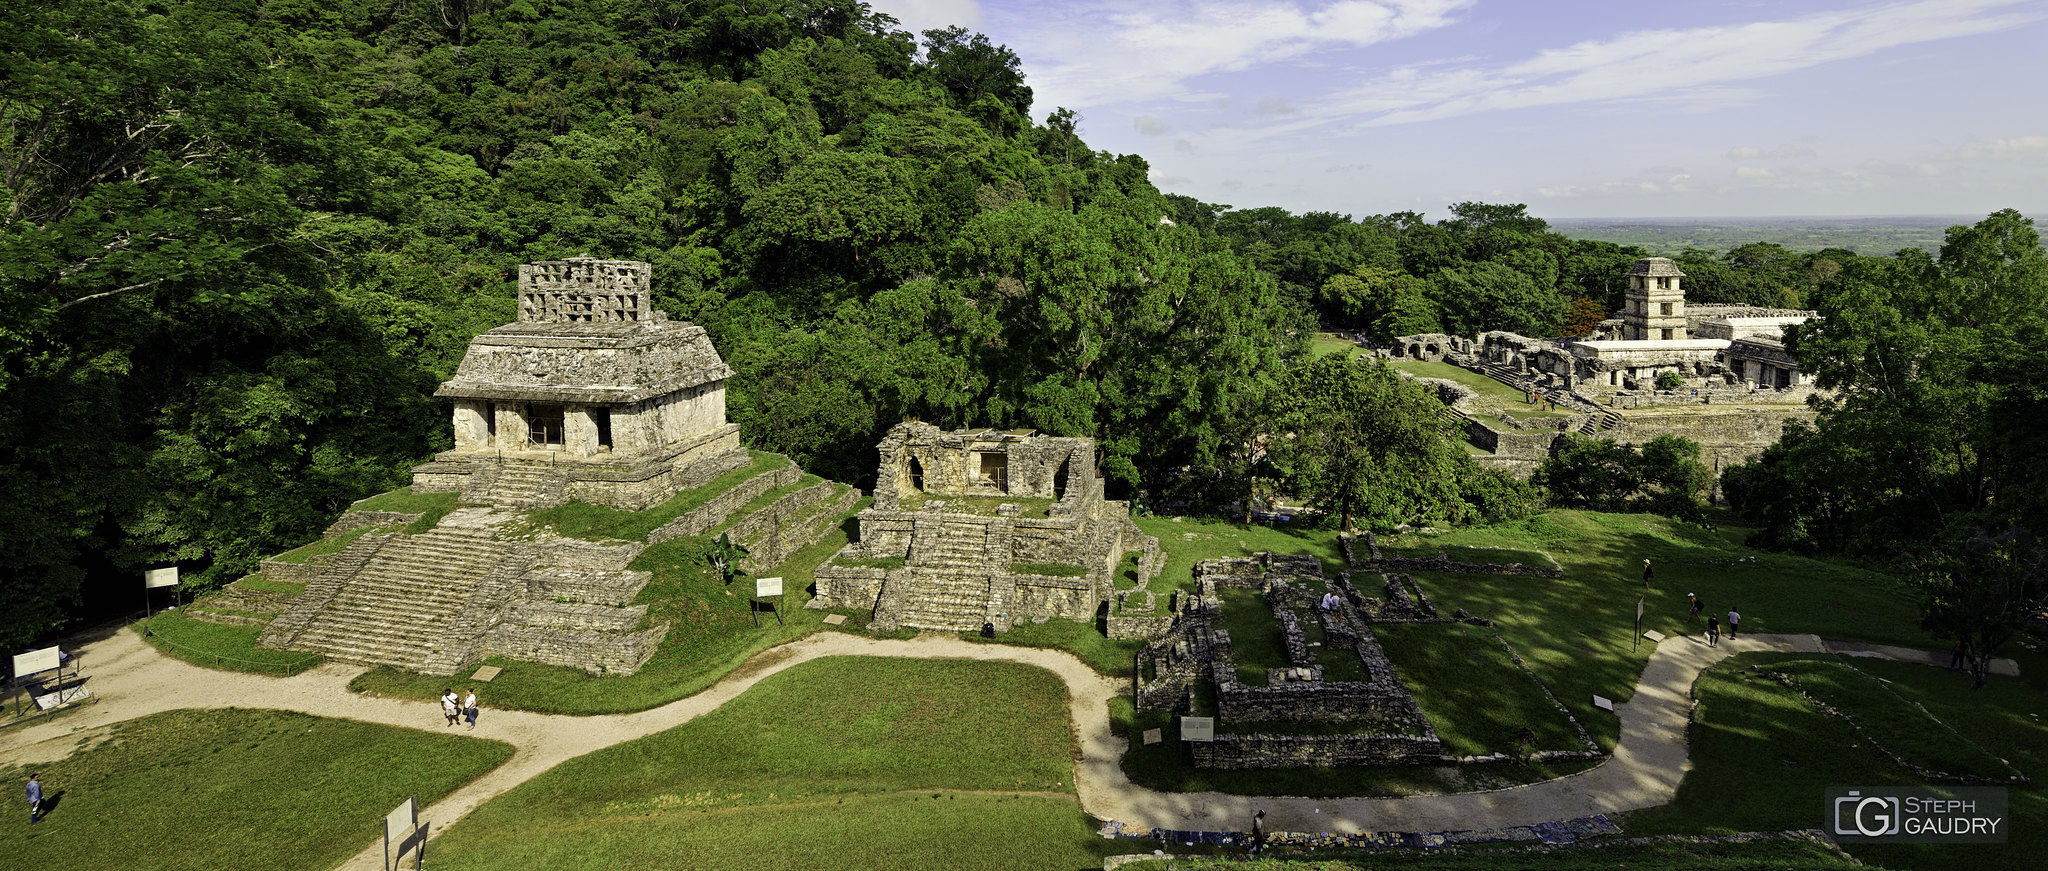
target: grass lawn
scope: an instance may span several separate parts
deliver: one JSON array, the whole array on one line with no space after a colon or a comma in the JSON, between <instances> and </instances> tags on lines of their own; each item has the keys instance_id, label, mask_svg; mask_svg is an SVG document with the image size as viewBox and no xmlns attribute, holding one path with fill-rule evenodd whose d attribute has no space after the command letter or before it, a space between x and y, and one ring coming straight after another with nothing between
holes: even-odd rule
<instances>
[{"instance_id":1,"label":"grass lawn","mask_svg":"<svg viewBox=\"0 0 2048 871\"><path fill-rule=\"evenodd\" d=\"M1450 380L1472 389L1478 396L1516 418L1557 418L1568 417L1577 412L1561 409L1553 411L1538 405L1528 403L1524 393L1476 372L1447 363L1400 359L1388 361L1391 367L1417 377Z\"/></svg>"},{"instance_id":2,"label":"grass lawn","mask_svg":"<svg viewBox=\"0 0 2048 871\"><path fill-rule=\"evenodd\" d=\"M388 527L361 527L336 536L321 538L302 546L277 555L274 559L280 562L293 564L302 563L311 557L336 553L345 548L363 535L374 530L388 531Z\"/></svg>"},{"instance_id":3,"label":"grass lawn","mask_svg":"<svg viewBox=\"0 0 2048 871\"><path fill-rule=\"evenodd\" d=\"M1686 617L1686 594L1697 593L1715 614L1740 605L1744 632L1813 633L1825 637L1921 646L1934 643L1917 627L1917 608L1897 579L1831 562L1758 551L1731 542L1741 530L1713 530L1656 516L1557 510L1514 523L1403 536L1390 542L1398 547L1463 546L1541 551L1564 569L1561 580L1514 576L1413 573L1441 613L1461 608L1496 621L1496 628L1605 749L1617 738L1618 720L1590 704L1595 693L1620 702L1630 698L1651 649L1646 642L1632 649L1635 603L1646 596L1644 626L1672 636L1703 631ZM1647 592L1640 581L1640 562L1651 557L1656 576Z\"/></svg>"},{"instance_id":4,"label":"grass lawn","mask_svg":"<svg viewBox=\"0 0 2048 871\"><path fill-rule=\"evenodd\" d=\"M577 714L621 713L652 708L703 690L758 652L826 628L821 621L828 612L802 609L815 569L846 543L853 513L868 504L863 499L830 535L799 551L764 576L782 575L786 592L781 624L764 612L757 627L750 608L751 580L739 580L729 589L705 560L706 545L723 527L700 536L681 538L648 547L632 565L654 574L638 600L649 605L649 622L669 622L670 629L656 654L636 674L591 676L579 669L497 658L485 662L505 669L490 685L493 706L550 713ZM351 689L408 698L429 699L437 697L449 680L379 666L353 680Z\"/></svg>"},{"instance_id":5,"label":"grass lawn","mask_svg":"<svg viewBox=\"0 0 2048 871\"><path fill-rule=\"evenodd\" d=\"M480 808L438 840L434 864L441 868L982 869L1095 867L1119 845L1096 838L1075 797L1065 688L1051 672L1012 663L831 657L769 677L735 701L682 727L572 760Z\"/></svg>"},{"instance_id":6,"label":"grass lawn","mask_svg":"<svg viewBox=\"0 0 2048 871\"><path fill-rule=\"evenodd\" d=\"M1592 843L1566 848L1533 848L1525 846L1480 846L1343 854L1316 854L1275 848L1268 859L1246 860L1235 856L1142 861L1121 866L1124 871L1373 871L1576 871L1583 869L1686 869L1690 871L1844 871L1864 867L1837 854L1823 841L1805 839L1773 838L1745 843Z\"/></svg>"},{"instance_id":7,"label":"grass lawn","mask_svg":"<svg viewBox=\"0 0 2048 871\"><path fill-rule=\"evenodd\" d=\"M1027 623L998 634L994 639L982 639L976 631L960 632L961 639L977 643L1008 644L1020 646L1059 649L1073 654L1099 673L1115 678L1128 679L1136 661L1136 655L1143 643L1136 640L1113 640L1106 637L1095 624L1063 619L1051 619L1042 624ZM868 618L867 612L861 612L853 618L864 623Z\"/></svg>"},{"instance_id":8,"label":"grass lawn","mask_svg":"<svg viewBox=\"0 0 2048 871\"><path fill-rule=\"evenodd\" d=\"M1339 338L1331 333L1317 333L1311 341L1311 352L1318 356L1335 353L1340 353L1354 357L1371 353L1350 340Z\"/></svg>"},{"instance_id":9,"label":"grass lawn","mask_svg":"<svg viewBox=\"0 0 2048 871\"><path fill-rule=\"evenodd\" d=\"M1535 734L1530 750L1586 750L1565 714L1557 710L1538 683L1510 659L1508 651L1490 630L1463 624L1378 625L1372 629L1404 682L1450 754L1467 755L1520 752L1519 733L1525 727Z\"/></svg>"},{"instance_id":10,"label":"grass lawn","mask_svg":"<svg viewBox=\"0 0 2048 871\"><path fill-rule=\"evenodd\" d=\"M225 868L329 869L378 839L381 816L416 792L424 806L511 758L513 748L500 742L285 712L227 709L172 711L114 725L104 741L65 760L32 767L42 774L49 817L33 829L20 819L0 828L0 854L19 869L148 869L208 871ZM0 765L0 778L20 789L31 768Z\"/></svg>"},{"instance_id":11,"label":"grass lawn","mask_svg":"<svg viewBox=\"0 0 2048 871\"><path fill-rule=\"evenodd\" d=\"M272 650L258 647L256 642L264 627L256 625L226 625L193 619L178 611L167 611L145 620L137 621L134 627L150 644L169 655L194 664L227 670L280 675L296 674L319 664L324 658L315 654Z\"/></svg>"},{"instance_id":12,"label":"grass lawn","mask_svg":"<svg viewBox=\"0 0 2048 871\"><path fill-rule=\"evenodd\" d=\"M1925 780L1877 752L1869 739L1839 717L1829 715L1759 669L1809 668L1808 663L1835 664L1836 658L1791 654L1749 654L1732 658L1702 675L1695 689L1700 702L1690 734L1694 764L1671 805L1630 813L1622 823L1631 834L1704 833L1815 828L1825 824L1825 789L1838 786L1928 785ZM1921 665L1858 659L1853 667L1881 680L1903 699L1918 703L1970 743L2007 760L2033 780L2029 785L2010 788L2011 838L2003 845L1867 845L1848 848L1860 860L1887 869L2038 868L2048 845L2048 798L2040 784L2048 775L2048 697L2023 679L1992 677L1982 690L1971 691L1969 678ZM2016 649L2022 670L2048 668L2048 657Z\"/></svg>"},{"instance_id":13,"label":"grass lawn","mask_svg":"<svg viewBox=\"0 0 2048 871\"><path fill-rule=\"evenodd\" d=\"M1247 524L1217 519L1163 516L1147 516L1134 518L1142 531L1159 539L1166 559L1160 575L1152 580L1147 588L1155 593L1155 613L1164 614L1172 591L1187 591L1193 589L1192 566L1204 560L1228 557L1248 557L1263 550L1278 554L1315 556L1323 562L1326 574L1344 570L1344 561L1333 530L1286 524L1277 525Z\"/></svg>"}]
</instances>

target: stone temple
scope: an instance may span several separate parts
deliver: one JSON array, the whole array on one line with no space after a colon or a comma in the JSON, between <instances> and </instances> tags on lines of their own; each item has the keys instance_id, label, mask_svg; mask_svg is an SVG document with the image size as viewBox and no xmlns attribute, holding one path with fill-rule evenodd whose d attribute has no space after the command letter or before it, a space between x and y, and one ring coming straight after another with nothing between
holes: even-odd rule
<instances>
[{"instance_id":1,"label":"stone temple","mask_svg":"<svg viewBox=\"0 0 2048 871\"><path fill-rule=\"evenodd\" d=\"M672 321L650 308L650 264L577 258L528 264L519 268L519 320L486 332L472 342L454 377L435 394L453 400L454 448L414 470L415 491L461 491L465 502L521 508L547 507L571 499L628 510L646 508L748 462L735 425L725 419L725 383L732 373L699 326Z\"/></svg>"},{"instance_id":2,"label":"stone temple","mask_svg":"<svg viewBox=\"0 0 2048 871\"><path fill-rule=\"evenodd\" d=\"M327 531L330 539L353 535L339 551L296 562L264 560L265 577L305 587L261 633L265 647L316 652L340 661L387 665L430 674L454 674L491 655L572 667L595 673L631 674L655 653L669 626L649 623L646 604L634 604L652 574L630 568L647 541L582 542L525 525L522 512L575 500L629 510L643 509L753 462L725 415L725 382L732 374L699 326L669 321L649 306L650 267L646 263L581 258L523 265L519 274L519 320L476 337L455 374L436 394L453 400L454 447L415 469L413 491L460 491L459 505L425 531L407 531L424 516L352 510ZM858 493L823 482L796 491L731 525L733 538L776 560L823 535ZM721 525L736 508L772 488L795 486L800 472L786 465L764 473L676 522L697 524L677 536Z\"/></svg>"},{"instance_id":3,"label":"stone temple","mask_svg":"<svg viewBox=\"0 0 2048 871\"><path fill-rule=\"evenodd\" d=\"M894 426L881 443L873 505L859 513L859 538L815 572L818 607L873 609L875 628L906 626L939 630L1006 629L1023 621L1056 618L1093 620L1114 595L1116 578L1128 567L1142 581L1160 569L1157 540L1141 532L1129 517L1127 503L1105 499L1092 439L1042 436L1027 430L962 430L946 432L923 422Z\"/></svg>"}]
</instances>

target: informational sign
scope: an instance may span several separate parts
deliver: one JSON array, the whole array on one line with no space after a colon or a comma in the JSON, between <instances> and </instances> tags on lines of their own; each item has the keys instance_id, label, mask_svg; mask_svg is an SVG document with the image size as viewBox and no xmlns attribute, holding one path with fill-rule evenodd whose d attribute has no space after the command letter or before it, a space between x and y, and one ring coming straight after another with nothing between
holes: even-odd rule
<instances>
[{"instance_id":1,"label":"informational sign","mask_svg":"<svg viewBox=\"0 0 2048 871\"><path fill-rule=\"evenodd\" d=\"M13 672L17 679L42 672L58 669L61 661L58 647L53 646L13 656L12 662Z\"/></svg>"},{"instance_id":2,"label":"informational sign","mask_svg":"<svg viewBox=\"0 0 2048 871\"><path fill-rule=\"evenodd\" d=\"M1162 729L1155 728L1144 730L1142 737L1143 743L1148 746L1162 743L1163 739Z\"/></svg>"},{"instance_id":3,"label":"informational sign","mask_svg":"<svg viewBox=\"0 0 2048 871\"><path fill-rule=\"evenodd\" d=\"M1639 626L1645 612L1645 604L1644 599L1639 597L1636 609L1636 617Z\"/></svg>"},{"instance_id":4,"label":"informational sign","mask_svg":"<svg viewBox=\"0 0 2048 871\"><path fill-rule=\"evenodd\" d=\"M174 566L172 567L148 570L144 574L145 588L150 589L168 587L176 587L179 581L178 569Z\"/></svg>"},{"instance_id":5,"label":"informational sign","mask_svg":"<svg viewBox=\"0 0 2048 871\"><path fill-rule=\"evenodd\" d=\"M756 598L778 597L783 594L783 577L778 577L756 578Z\"/></svg>"},{"instance_id":6,"label":"informational sign","mask_svg":"<svg viewBox=\"0 0 2048 871\"><path fill-rule=\"evenodd\" d=\"M1180 739L1184 742L1214 742L1214 717L1180 717Z\"/></svg>"},{"instance_id":7,"label":"informational sign","mask_svg":"<svg viewBox=\"0 0 2048 871\"><path fill-rule=\"evenodd\" d=\"M1643 633L1641 637L1645 638L1654 642L1661 642L1667 637L1662 633L1655 630L1650 630Z\"/></svg>"},{"instance_id":8,"label":"informational sign","mask_svg":"<svg viewBox=\"0 0 2048 871\"><path fill-rule=\"evenodd\" d=\"M34 697L35 702L39 710L48 710L87 698L91 696L90 690L83 686L78 686Z\"/></svg>"},{"instance_id":9,"label":"informational sign","mask_svg":"<svg viewBox=\"0 0 2048 871\"><path fill-rule=\"evenodd\" d=\"M1597 695L1593 695L1593 704L1598 708L1609 711L1614 711L1614 704L1610 699Z\"/></svg>"},{"instance_id":10,"label":"informational sign","mask_svg":"<svg viewBox=\"0 0 2048 871\"><path fill-rule=\"evenodd\" d=\"M417 814L417 799L415 795L390 812L385 819L386 832L393 844L398 844L411 835L416 826Z\"/></svg>"}]
</instances>

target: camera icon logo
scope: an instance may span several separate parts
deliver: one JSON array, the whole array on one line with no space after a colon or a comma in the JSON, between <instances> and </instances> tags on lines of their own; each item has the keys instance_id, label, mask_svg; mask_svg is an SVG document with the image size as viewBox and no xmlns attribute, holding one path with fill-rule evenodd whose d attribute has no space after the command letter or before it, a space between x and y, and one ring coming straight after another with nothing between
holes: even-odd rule
<instances>
[{"instance_id":1,"label":"camera icon logo","mask_svg":"<svg viewBox=\"0 0 2048 871\"><path fill-rule=\"evenodd\" d=\"M1834 833L1838 835L1858 835L1866 837L1881 837L1901 833L1901 800L1895 796L1864 796L1853 790L1834 800Z\"/></svg>"}]
</instances>

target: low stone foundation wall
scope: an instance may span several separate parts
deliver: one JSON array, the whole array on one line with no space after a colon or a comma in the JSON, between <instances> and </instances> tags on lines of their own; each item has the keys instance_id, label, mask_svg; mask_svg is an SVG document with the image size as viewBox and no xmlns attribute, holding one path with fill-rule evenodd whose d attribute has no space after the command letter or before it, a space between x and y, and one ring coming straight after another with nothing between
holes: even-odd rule
<instances>
[{"instance_id":1,"label":"low stone foundation wall","mask_svg":"<svg viewBox=\"0 0 2048 871\"><path fill-rule=\"evenodd\" d=\"M655 652L669 628L665 625L630 635L507 624L493 628L483 645L488 654L547 664L579 668L591 674L630 674L636 672Z\"/></svg>"},{"instance_id":2,"label":"low stone foundation wall","mask_svg":"<svg viewBox=\"0 0 2048 871\"><path fill-rule=\"evenodd\" d=\"M1444 757L1443 745L1438 738L1391 735L1282 736L1270 735L1217 735L1212 742L1190 742L1182 745L1190 748L1195 767L1228 770L1334 766L1343 765L1438 764Z\"/></svg>"},{"instance_id":3,"label":"low stone foundation wall","mask_svg":"<svg viewBox=\"0 0 2048 871\"><path fill-rule=\"evenodd\" d=\"M1149 617L1135 617L1113 616L1108 619L1108 637L1113 640L1155 639L1161 636L1171 629L1175 618L1171 616Z\"/></svg>"},{"instance_id":4,"label":"low stone foundation wall","mask_svg":"<svg viewBox=\"0 0 2048 871\"><path fill-rule=\"evenodd\" d=\"M382 526L402 526L420 519L424 514L386 511L349 510L344 513L323 532L323 537L332 537L363 528Z\"/></svg>"},{"instance_id":5,"label":"low stone foundation wall","mask_svg":"<svg viewBox=\"0 0 2048 871\"><path fill-rule=\"evenodd\" d=\"M647 538L650 544L701 534L721 523L734 512L768 491L794 483L802 477L802 471L794 466L787 466L754 476L651 532Z\"/></svg>"}]
</instances>

